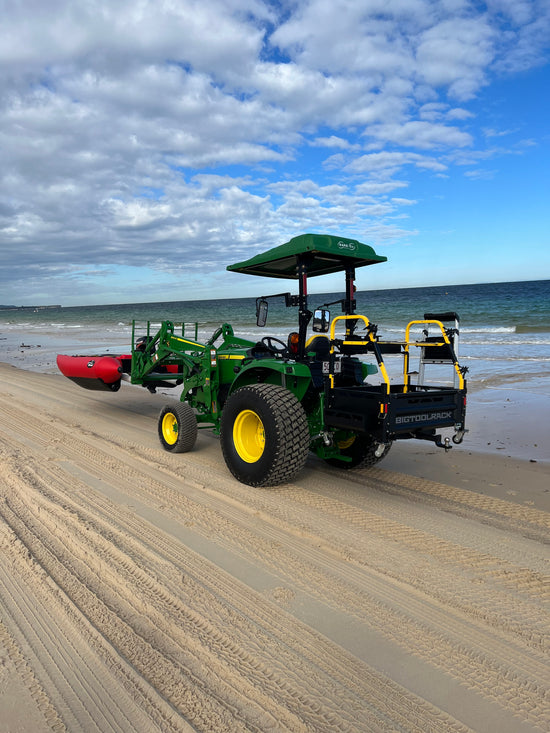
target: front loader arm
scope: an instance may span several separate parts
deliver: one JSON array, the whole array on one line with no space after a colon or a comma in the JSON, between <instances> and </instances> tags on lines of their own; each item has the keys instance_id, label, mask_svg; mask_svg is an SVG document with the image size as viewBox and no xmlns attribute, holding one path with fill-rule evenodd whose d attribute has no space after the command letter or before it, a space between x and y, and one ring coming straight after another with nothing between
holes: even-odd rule
<instances>
[{"instance_id":1,"label":"front loader arm","mask_svg":"<svg viewBox=\"0 0 550 733\"><path fill-rule=\"evenodd\" d=\"M135 348L132 353L132 371L131 375L133 383L144 384L153 374L155 380L162 379L186 379L197 369L207 349L205 345L193 340L174 335L174 324L170 321L164 321L155 335L148 338L147 342L141 349Z\"/></svg>"},{"instance_id":2,"label":"front loader arm","mask_svg":"<svg viewBox=\"0 0 550 733\"><path fill-rule=\"evenodd\" d=\"M184 385L179 400L186 401L198 411L197 421L213 423L216 427L219 421L218 398L219 379L218 370L218 352L212 343L204 344L192 339L174 334L174 323L165 320L155 335L147 338L142 349L135 348L132 353L132 370L131 381L136 384L140 384L151 389L162 386ZM215 334L211 342L221 334Z\"/></svg>"}]
</instances>

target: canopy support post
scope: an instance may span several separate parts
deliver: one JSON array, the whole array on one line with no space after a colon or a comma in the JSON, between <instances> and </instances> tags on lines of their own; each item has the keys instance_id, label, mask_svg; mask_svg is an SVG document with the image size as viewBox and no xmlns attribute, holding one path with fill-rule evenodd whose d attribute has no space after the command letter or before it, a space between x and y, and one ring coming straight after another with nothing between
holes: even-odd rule
<instances>
[{"instance_id":1,"label":"canopy support post","mask_svg":"<svg viewBox=\"0 0 550 733\"><path fill-rule=\"evenodd\" d=\"M307 277L307 257L298 257L297 273L299 284L299 334L298 355L302 360L305 356L305 345L307 338L307 329L313 313L308 310Z\"/></svg>"}]
</instances>

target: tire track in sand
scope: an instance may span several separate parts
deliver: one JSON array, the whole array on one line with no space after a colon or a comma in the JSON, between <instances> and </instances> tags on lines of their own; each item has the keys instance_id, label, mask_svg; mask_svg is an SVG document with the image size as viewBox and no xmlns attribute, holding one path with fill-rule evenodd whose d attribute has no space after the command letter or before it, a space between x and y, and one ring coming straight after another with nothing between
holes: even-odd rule
<instances>
[{"instance_id":1,"label":"tire track in sand","mask_svg":"<svg viewBox=\"0 0 550 733\"><path fill-rule=\"evenodd\" d=\"M263 679L259 679L261 689L266 687L270 679L275 679L276 684L271 694L276 693L279 685L279 696L287 689L290 696L285 702L285 706L297 708L301 719L305 719L305 730L341 730L348 729L367 730L381 730L386 728L386 716L395 721L401 720L404 730L463 730L464 727L454 723L448 716L422 701L415 698L387 680L375 675L362 665L351 665L354 669L350 672L350 660L345 654L342 661L338 661L341 651L329 644L330 655L318 655L314 668L309 666L306 659L291 659L291 665L282 664L282 669L292 670L299 666L305 667L301 672L307 676L309 689L320 675L317 665L324 659L323 665L327 670L332 669L330 683L321 678L323 694L331 697L332 711L327 709L327 705L322 703L323 695L311 698L303 686L304 677L301 673L295 680L287 674L287 679L277 680L272 665ZM289 632L288 621L279 632L282 637L272 650L280 655L282 650L289 650L288 636ZM239 609L238 618L246 618L251 615L247 609L253 599L248 591ZM257 646L258 628L246 630L242 635L243 645L248 638L253 645ZM354 713L355 721L345 723L346 713L341 701L347 699ZM378 709L371 713L370 705L375 697L372 692L376 686L380 687ZM345 681L345 687L341 688L341 682L334 688L336 681L334 664L340 669ZM225 584L226 592L234 601L235 589L234 581ZM296 638L300 639L312 633L300 625L296 633ZM202 585L204 581L204 568L201 560L199 571L194 571ZM416 716L422 714L422 723L418 728L410 723ZM45 505L36 510L42 525L44 521ZM256 658L253 671L256 676L262 670ZM33 521L27 513L25 517L25 526L33 526ZM142 582L133 588L135 593L142 592L144 586ZM302 725L288 725L288 730L302 730ZM311 649L316 649L320 641L317 637L311 644ZM280 720L284 720L284 710L279 710ZM364 707L364 700L369 700L369 710ZM270 631L268 635L263 634L266 641L274 632ZM353 688L359 684L359 690L352 695ZM75 490L68 483L66 491ZM365 679L371 684L356 682ZM259 725L258 730L266 729L263 725ZM37 498L35 493L33 499L33 507ZM158 592L152 594L158 601ZM87 524L86 535L91 531ZM18 530L23 532L23 522ZM212 597L206 604L212 605ZM15 501L17 497L11 497L11 501ZM233 616L232 625L237 620ZM29 481L28 474L24 483ZM98 567L105 567L100 562ZM296 642L292 647L300 645ZM92 555L88 548L88 555ZM223 604L219 610L223 611Z\"/></svg>"}]
</instances>

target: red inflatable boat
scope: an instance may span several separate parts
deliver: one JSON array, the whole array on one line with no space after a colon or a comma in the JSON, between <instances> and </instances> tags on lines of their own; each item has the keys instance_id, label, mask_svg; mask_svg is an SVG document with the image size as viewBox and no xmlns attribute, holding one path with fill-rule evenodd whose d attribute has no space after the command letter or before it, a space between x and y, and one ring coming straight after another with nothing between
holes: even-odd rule
<instances>
[{"instance_id":1,"label":"red inflatable boat","mask_svg":"<svg viewBox=\"0 0 550 733\"><path fill-rule=\"evenodd\" d=\"M120 387L123 371L123 360L131 360L131 356L116 356L109 355L87 356L77 356L57 355L57 366L63 374L80 386L92 390L100 390L117 391Z\"/></svg>"}]
</instances>

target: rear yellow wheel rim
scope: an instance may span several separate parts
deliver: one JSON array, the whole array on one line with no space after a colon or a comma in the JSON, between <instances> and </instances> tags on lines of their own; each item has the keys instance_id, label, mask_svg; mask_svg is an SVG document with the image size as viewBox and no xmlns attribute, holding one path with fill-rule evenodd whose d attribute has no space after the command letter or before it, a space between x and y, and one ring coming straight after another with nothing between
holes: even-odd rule
<instances>
[{"instance_id":1,"label":"rear yellow wheel rim","mask_svg":"<svg viewBox=\"0 0 550 733\"><path fill-rule=\"evenodd\" d=\"M169 412L164 415L161 428L163 437L166 443L173 446L177 441L178 435L178 422L176 417L173 413Z\"/></svg>"},{"instance_id":2,"label":"rear yellow wheel rim","mask_svg":"<svg viewBox=\"0 0 550 733\"><path fill-rule=\"evenodd\" d=\"M346 439L337 441L337 444L340 450L345 450L351 447L355 441L356 440L356 436L354 435Z\"/></svg>"},{"instance_id":3,"label":"rear yellow wheel rim","mask_svg":"<svg viewBox=\"0 0 550 733\"><path fill-rule=\"evenodd\" d=\"M265 445L265 436L263 423L258 415L253 410L243 410L236 417L233 428L233 439L235 448L240 458L247 463L254 463L258 461L264 453Z\"/></svg>"}]
</instances>

